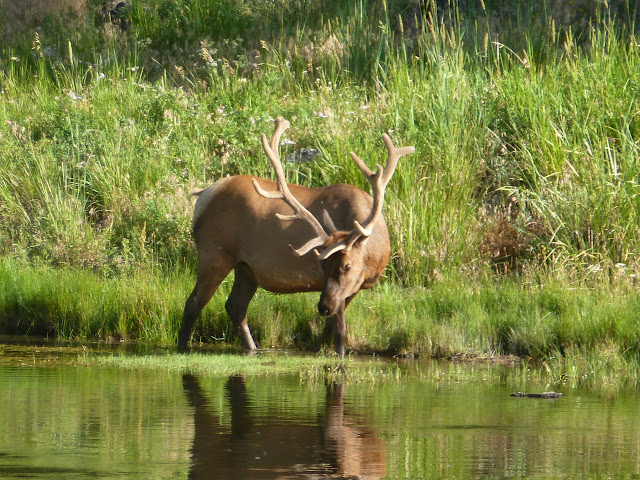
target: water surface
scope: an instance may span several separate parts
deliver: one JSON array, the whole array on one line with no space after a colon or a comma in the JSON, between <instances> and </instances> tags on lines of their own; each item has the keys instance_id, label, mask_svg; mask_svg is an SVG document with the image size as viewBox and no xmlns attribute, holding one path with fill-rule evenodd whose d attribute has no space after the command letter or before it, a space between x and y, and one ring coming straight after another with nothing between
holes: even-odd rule
<instances>
[{"instance_id":1,"label":"water surface","mask_svg":"<svg viewBox=\"0 0 640 480\"><path fill-rule=\"evenodd\" d=\"M560 386L565 396L556 400L510 397L517 390L543 391L549 386L518 382L505 366L486 367L505 370L504 375L436 375L418 375L430 366L423 363L406 363L402 368L418 372L400 380L354 382L341 376L313 381L297 375L226 376L200 375L172 370L140 370L98 366L27 366L43 364L25 357L18 362L8 362L6 349L0 367L0 478L82 479L106 478L123 479L191 478L195 479L352 478L640 478L640 406L636 391L605 393ZM447 365L437 367L446 374Z\"/></svg>"}]
</instances>

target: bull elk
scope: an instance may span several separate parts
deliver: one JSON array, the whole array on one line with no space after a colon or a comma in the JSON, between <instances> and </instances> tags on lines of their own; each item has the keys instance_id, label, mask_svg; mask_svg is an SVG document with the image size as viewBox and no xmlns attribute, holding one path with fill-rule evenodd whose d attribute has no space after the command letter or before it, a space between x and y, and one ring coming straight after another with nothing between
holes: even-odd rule
<instances>
[{"instance_id":1,"label":"bull elk","mask_svg":"<svg viewBox=\"0 0 640 480\"><path fill-rule=\"evenodd\" d=\"M387 134L381 135L389 154L384 170L379 164L374 174L354 152L351 157L371 185L373 197L352 185L338 184L316 188L287 184L278 152L280 138L289 125L288 121L278 118L270 141L262 134L261 143L275 173L277 182L245 175L225 177L199 193L193 214L192 228L198 256L197 282L186 303L178 337L178 349L185 349L190 338L193 324L220 284L232 269L236 275L225 307L246 350L257 349L246 320L248 306L258 287L274 293L288 293L321 291L318 312L327 319L320 341L327 341L331 335L337 355L343 356L346 338L345 309L361 289L369 289L378 281L389 259L390 245L386 224L381 214L385 191L401 156L414 152L414 147L396 148Z\"/></svg>"}]
</instances>

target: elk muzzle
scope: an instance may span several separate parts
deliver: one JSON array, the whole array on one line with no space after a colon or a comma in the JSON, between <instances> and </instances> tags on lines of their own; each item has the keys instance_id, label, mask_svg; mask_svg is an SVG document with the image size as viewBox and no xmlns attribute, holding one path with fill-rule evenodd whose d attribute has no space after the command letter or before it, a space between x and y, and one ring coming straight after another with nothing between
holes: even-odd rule
<instances>
[{"instance_id":1,"label":"elk muzzle","mask_svg":"<svg viewBox=\"0 0 640 480\"><path fill-rule=\"evenodd\" d=\"M332 314L331 313L328 306L324 302L322 296L318 304L318 311L321 316L329 316Z\"/></svg>"},{"instance_id":2,"label":"elk muzzle","mask_svg":"<svg viewBox=\"0 0 640 480\"><path fill-rule=\"evenodd\" d=\"M341 306L344 302L344 300L334 295L328 294L326 290L322 292L318 305L318 311L321 316L328 317L334 315L339 312Z\"/></svg>"}]
</instances>

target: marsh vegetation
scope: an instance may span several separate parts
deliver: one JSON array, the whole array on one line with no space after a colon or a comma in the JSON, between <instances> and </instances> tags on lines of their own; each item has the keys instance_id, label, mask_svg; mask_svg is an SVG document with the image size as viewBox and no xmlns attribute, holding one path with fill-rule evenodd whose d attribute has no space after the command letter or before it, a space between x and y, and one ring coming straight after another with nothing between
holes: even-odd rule
<instances>
[{"instance_id":1,"label":"marsh vegetation","mask_svg":"<svg viewBox=\"0 0 640 480\"><path fill-rule=\"evenodd\" d=\"M638 288L640 233L639 134L640 55L633 3L611 2L583 13L580 19L554 14L554 2L397 2L393 1L321 2L131 1L112 13L93 0L83 10L47 16L11 37L5 23L0 61L0 331L11 333L44 333L69 338L129 338L173 344L194 271L195 254L190 235L191 200L187 194L229 174L271 175L257 138L272 131L274 117L285 116L293 122L281 149L283 158L305 147L322 153L311 162L287 165L288 180L313 187L341 181L367 188L347 153L354 150L371 165L382 163L381 132L389 132L397 144L416 145L416 154L403 159L389 187L385 207L394 252L381 285L355 299L347 320L351 349L437 356L526 355L541 361L605 363L615 369L638 369L640 326ZM248 314L256 340L264 346L310 347L323 327L315 315L316 295L276 297L260 292ZM219 292L197 324L197 340L235 344Z\"/></svg>"}]
</instances>

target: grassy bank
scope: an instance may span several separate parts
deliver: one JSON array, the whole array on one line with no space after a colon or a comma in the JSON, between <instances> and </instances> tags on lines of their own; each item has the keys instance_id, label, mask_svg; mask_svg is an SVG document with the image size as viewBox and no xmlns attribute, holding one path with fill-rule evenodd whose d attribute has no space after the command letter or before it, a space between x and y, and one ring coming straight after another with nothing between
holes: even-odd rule
<instances>
[{"instance_id":1,"label":"grassy bank","mask_svg":"<svg viewBox=\"0 0 640 480\"><path fill-rule=\"evenodd\" d=\"M449 277L433 284L430 288L406 288L391 282L385 282L374 290L361 293L348 309L349 348L356 352L373 352L453 358L471 358L513 354L532 358L536 363L545 362L557 372L562 370L565 355L572 359L580 372L595 368L638 369L638 313L640 300L633 289L612 289L610 285L593 288L572 287L566 282L551 278L535 282L488 278L474 281ZM34 267L4 261L0 266L0 280L5 287L0 296L0 328L7 333L49 335L74 339L135 340L172 345L176 339L183 306L193 282L191 272L143 274L110 278L82 270ZM313 349L323 328L323 319L316 314L317 294L278 296L259 291L248 312L255 339L263 347ZM233 333L223 305L231 285L228 279L209 304L196 325L195 340L241 349L239 340Z\"/></svg>"},{"instance_id":2,"label":"grassy bank","mask_svg":"<svg viewBox=\"0 0 640 480\"><path fill-rule=\"evenodd\" d=\"M232 173L271 175L257 138L273 130L273 117L284 116L293 122L281 149L283 157L310 146L323 154L311 163L286 165L290 181L313 186L344 182L367 187L347 153L354 150L372 166L386 155L379 134L389 132L397 145L416 145L416 153L402 161L388 189L385 208L392 240L393 256L380 287L359 297L348 312L351 346L357 349L445 356L514 353L549 359L569 353L638 359L639 324L637 282L640 266L640 187L637 180L640 126L640 51L631 11L599 9L579 28L561 24L536 1L505 9L501 2L420 7L412 2L255 2L254 6L209 0L163 2L132 0L126 8L105 17L94 1L85 13L68 18L48 17L35 29L9 40L0 53L0 247L1 257L0 330L7 332L48 332L69 338L123 337L171 343L192 281L195 257L189 231L192 202L187 193ZM317 295L276 297L260 291L250 310L252 328L264 346L310 346L322 325L313 315ZM236 342L229 333L222 291L207 309L197 335L208 341Z\"/></svg>"}]
</instances>

